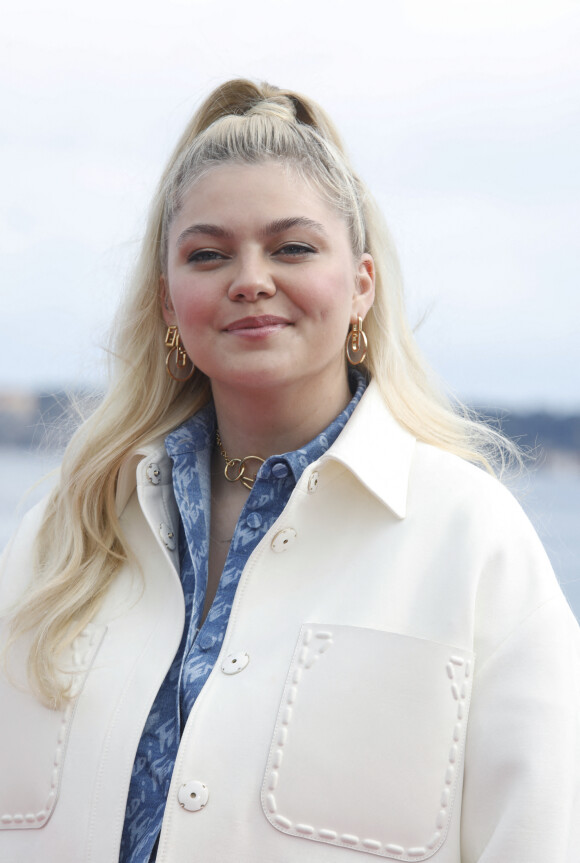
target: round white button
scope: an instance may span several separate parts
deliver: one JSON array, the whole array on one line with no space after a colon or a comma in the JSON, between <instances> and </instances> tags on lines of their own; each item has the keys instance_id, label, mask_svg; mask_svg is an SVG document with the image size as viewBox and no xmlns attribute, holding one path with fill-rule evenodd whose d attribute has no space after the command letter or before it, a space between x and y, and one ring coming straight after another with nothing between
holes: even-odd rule
<instances>
[{"instance_id":1,"label":"round white button","mask_svg":"<svg viewBox=\"0 0 580 863\"><path fill-rule=\"evenodd\" d=\"M226 657L221 666L223 673L230 675L237 674L246 668L250 659L248 652L238 652L229 655Z\"/></svg>"},{"instance_id":2,"label":"round white button","mask_svg":"<svg viewBox=\"0 0 580 863\"><path fill-rule=\"evenodd\" d=\"M183 808L189 811L197 811L204 807L208 801L209 793L207 788L202 782L195 780L190 780L182 785L178 792L178 801Z\"/></svg>"},{"instance_id":3,"label":"round white button","mask_svg":"<svg viewBox=\"0 0 580 863\"><path fill-rule=\"evenodd\" d=\"M318 487L319 479L319 475L317 471L313 471L308 480L307 488L309 493L314 493Z\"/></svg>"},{"instance_id":4,"label":"round white button","mask_svg":"<svg viewBox=\"0 0 580 863\"><path fill-rule=\"evenodd\" d=\"M293 543L297 536L296 531L292 528L285 528L276 533L271 543L272 550L277 553L284 551Z\"/></svg>"},{"instance_id":5,"label":"round white button","mask_svg":"<svg viewBox=\"0 0 580 863\"><path fill-rule=\"evenodd\" d=\"M149 481L150 482L155 485L159 484L161 481L161 472L157 463L152 462L148 466L146 470L146 475Z\"/></svg>"},{"instance_id":6,"label":"round white button","mask_svg":"<svg viewBox=\"0 0 580 863\"><path fill-rule=\"evenodd\" d=\"M165 523L161 523L159 527L160 535L164 543L169 550L175 550L176 546L176 538L174 533L170 526Z\"/></svg>"}]
</instances>

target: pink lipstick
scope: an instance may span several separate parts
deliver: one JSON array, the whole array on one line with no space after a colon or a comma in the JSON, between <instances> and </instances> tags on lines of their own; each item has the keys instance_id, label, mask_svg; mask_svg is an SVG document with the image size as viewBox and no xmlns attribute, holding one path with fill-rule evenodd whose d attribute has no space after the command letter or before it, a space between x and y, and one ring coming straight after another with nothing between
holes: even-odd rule
<instances>
[{"instance_id":1,"label":"pink lipstick","mask_svg":"<svg viewBox=\"0 0 580 863\"><path fill-rule=\"evenodd\" d=\"M256 338L265 337L283 329L292 323L286 318L270 315L263 315L261 316L249 316L232 322L225 327L225 332L245 337Z\"/></svg>"}]
</instances>

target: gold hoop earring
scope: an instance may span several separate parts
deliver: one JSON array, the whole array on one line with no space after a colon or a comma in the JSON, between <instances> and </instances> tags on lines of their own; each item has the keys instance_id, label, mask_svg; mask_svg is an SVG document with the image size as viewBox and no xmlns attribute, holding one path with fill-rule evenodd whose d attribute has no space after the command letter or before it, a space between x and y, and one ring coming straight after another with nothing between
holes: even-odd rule
<instances>
[{"instance_id":1,"label":"gold hoop earring","mask_svg":"<svg viewBox=\"0 0 580 863\"><path fill-rule=\"evenodd\" d=\"M365 360L367 355L368 341L365 333L362 327L363 320L361 316L358 316L356 321L353 325L347 337L345 348L347 358L351 365L359 365Z\"/></svg>"},{"instance_id":2,"label":"gold hoop earring","mask_svg":"<svg viewBox=\"0 0 580 863\"><path fill-rule=\"evenodd\" d=\"M184 382L190 379L195 371L195 367L181 343L181 338L177 326L172 325L168 326L164 342L166 347L170 348L166 358L166 370L170 377L179 382Z\"/></svg>"}]
</instances>

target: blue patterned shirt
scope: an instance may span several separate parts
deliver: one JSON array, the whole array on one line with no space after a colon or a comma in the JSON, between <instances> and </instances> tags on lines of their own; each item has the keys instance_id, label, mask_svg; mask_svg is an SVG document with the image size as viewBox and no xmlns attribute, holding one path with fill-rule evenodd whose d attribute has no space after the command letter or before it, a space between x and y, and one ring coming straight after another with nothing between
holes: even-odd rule
<instances>
[{"instance_id":1,"label":"blue patterned shirt","mask_svg":"<svg viewBox=\"0 0 580 863\"><path fill-rule=\"evenodd\" d=\"M216 419L212 402L166 437L166 451L173 461L173 486L181 518L179 543L181 580L185 598L185 624L180 646L152 707L141 737L132 771L119 859L121 863L153 863L172 774L183 728L195 701L213 668L221 649L239 579L250 554L282 512L304 469L327 450L342 431L366 387L366 381L358 371L350 368L349 381L353 397L343 412L322 432L301 450L269 457L261 467L239 518L214 600L205 621L201 624L208 574L210 494L210 462L215 441Z\"/></svg>"}]
</instances>

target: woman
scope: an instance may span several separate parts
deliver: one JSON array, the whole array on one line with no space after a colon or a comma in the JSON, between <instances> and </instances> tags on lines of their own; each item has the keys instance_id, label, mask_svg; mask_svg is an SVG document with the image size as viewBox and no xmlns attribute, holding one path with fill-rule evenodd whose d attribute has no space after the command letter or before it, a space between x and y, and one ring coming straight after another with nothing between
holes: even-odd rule
<instances>
[{"instance_id":1,"label":"woman","mask_svg":"<svg viewBox=\"0 0 580 863\"><path fill-rule=\"evenodd\" d=\"M2 684L0 856L4 863L19 861L337 861L379 858L457 863L563 863L577 858L579 843L578 630L535 534L515 501L484 468L505 443L451 408L430 382L407 326L395 256L369 194L349 166L331 122L316 104L290 92L237 79L217 89L195 115L170 160L153 203L132 292L120 313L115 352L118 367L109 395L69 445L55 494L27 518L3 558L2 606L10 606L8 677Z\"/></svg>"}]
</instances>

